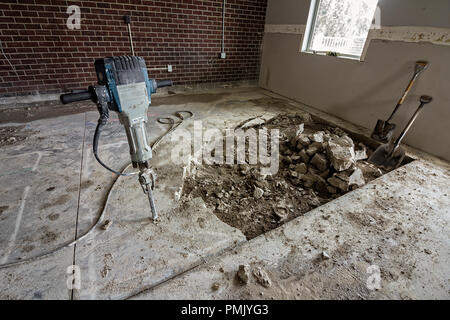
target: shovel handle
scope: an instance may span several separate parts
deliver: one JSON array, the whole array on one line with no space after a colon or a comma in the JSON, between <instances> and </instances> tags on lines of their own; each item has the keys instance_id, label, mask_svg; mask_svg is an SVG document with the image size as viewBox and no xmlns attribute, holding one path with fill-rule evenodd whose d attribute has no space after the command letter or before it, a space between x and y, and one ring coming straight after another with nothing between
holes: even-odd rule
<instances>
[{"instance_id":1,"label":"shovel handle","mask_svg":"<svg viewBox=\"0 0 450 320\"><path fill-rule=\"evenodd\" d=\"M412 125L414 121L415 121L421 110L426 104L430 103L433 99L431 96L424 95L420 97L420 104L410 120L408 122L406 126L399 136L395 142L393 146L393 148L390 154L393 154L395 151L399 146L402 140Z\"/></svg>"},{"instance_id":2,"label":"shovel handle","mask_svg":"<svg viewBox=\"0 0 450 320\"><path fill-rule=\"evenodd\" d=\"M394 116L398 110L401 105L402 105L410 91L417 78L420 74L422 72L428 67L428 63L423 61L417 61L415 67L415 72L403 94L393 111L389 117L385 122L389 122Z\"/></svg>"}]
</instances>

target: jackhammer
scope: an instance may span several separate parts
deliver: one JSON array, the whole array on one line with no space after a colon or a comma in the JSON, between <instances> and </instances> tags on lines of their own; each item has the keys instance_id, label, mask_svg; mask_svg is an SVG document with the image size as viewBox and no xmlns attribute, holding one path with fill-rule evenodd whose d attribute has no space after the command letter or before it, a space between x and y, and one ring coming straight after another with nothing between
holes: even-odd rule
<instances>
[{"instance_id":1,"label":"jackhammer","mask_svg":"<svg viewBox=\"0 0 450 320\"><path fill-rule=\"evenodd\" d=\"M149 79L145 62L143 58L135 56L117 56L95 60L95 68L99 84L90 87L85 91L61 95L60 100L65 104L78 101L91 100L96 103L100 115L94 136L93 145L93 152L96 159L104 168L116 174L129 176L135 173L121 173L112 169L100 160L98 153L98 144L102 128L106 125L109 117L109 109L118 113L120 122L125 128L133 167L139 169L139 181L144 193L148 195L153 222L158 218L152 192L155 186L156 175L149 162L152 157L152 150L149 144L146 126L148 119L147 113L151 100L151 96L159 88L173 85L171 80L161 80Z\"/></svg>"}]
</instances>

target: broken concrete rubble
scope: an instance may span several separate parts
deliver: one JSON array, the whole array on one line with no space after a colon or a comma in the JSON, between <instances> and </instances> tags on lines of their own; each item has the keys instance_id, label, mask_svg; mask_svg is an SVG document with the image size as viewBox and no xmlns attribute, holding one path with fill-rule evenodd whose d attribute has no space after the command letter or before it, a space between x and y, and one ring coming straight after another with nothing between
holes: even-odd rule
<instances>
[{"instance_id":1,"label":"broken concrete rubble","mask_svg":"<svg viewBox=\"0 0 450 320\"><path fill-rule=\"evenodd\" d=\"M331 258L330 257L329 254L325 251L323 251L321 255L321 256L323 260L327 260Z\"/></svg>"},{"instance_id":2,"label":"broken concrete rubble","mask_svg":"<svg viewBox=\"0 0 450 320\"><path fill-rule=\"evenodd\" d=\"M307 163L310 161L310 157L307 154L305 149L302 149L298 154L298 155L300 158L300 159L303 163Z\"/></svg>"},{"instance_id":3,"label":"broken concrete rubble","mask_svg":"<svg viewBox=\"0 0 450 320\"><path fill-rule=\"evenodd\" d=\"M372 164L364 161L356 162L356 166L360 169L361 169L366 180L370 181L383 175L383 171L379 168Z\"/></svg>"},{"instance_id":4,"label":"broken concrete rubble","mask_svg":"<svg viewBox=\"0 0 450 320\"><path fill-rule=\"evenodd\" d=\"M334 174L333 177L329 178L328 181L331 185L345 192L349 190L350 187L360 187L364 185L365 181L363 173L360 168L354 168L356 169L351 169Z\"/></svg>"},{"instance_id":5,"label":"broken concrete rubble","mask_svg":"<svg viewBox=\"0 0 450 320\"><path fill-rule=\"evenodd\" d=\"M247 122L241 126L241 129L245 130L246 129L260 125L263 125L266 121L266 120L259 117L256 118L251 120Z\"/></svg>"},{"instance_id":6,"label":"broken concrete rubble","mask_svg":"<svg viewBox=\"0 0 450 320\"><path fill-rule=\"evenodd\" d=\"M308 156L312 156L318 152L323 150L323 147L322 143L318 142L314 142L310 144L307 149L306 152Z\"/></svg>"},{"instance_id":7,"label":"broken concrete rubble","mask_svg":"<svg viewBox=\"0 0 450 320\"><path fill-rule=\"evenodd\" d=\"M250 266L246 265L240 265L237 273L237 277L239 281L243 284L247 284L249 282L250 276Z\"/></svg>"},{"instance_id":8,"label":"broken concrete rubble","mask_svg":"<svg viewBox=\"0 0 450 320\"><path fill-rule=\"evenodd\" d=\"M301 180L304 182L304 186L308 188L311 188L314 184L316 182L316 178L314 174L308 173L306 174L301 176Z\"/></svg>"},{"instance_id":9,"label":"broken concrete rubble","mask_svg":"<svg viewBox=\"0 0 450 320\"><path fill-rule=\"evenodd\" d=\"M288 216L288 213L286 208L282 205L279 205L273 210L276 217L281 221L285 220Z\"/></svg>"},{"instance_id":10,"label":"broken concrete rubble","mask_svg":"<svg viewBox=\"0 0 450 320\"><path fill-rule=\"evenodd\" d=\"M319 132L316 132L310 135L310 139L314 142L324 143L322 142L324 142L324 134L326 134L322 131L317 131Z\"/></svg>"},{"instance_id":11,"label":"broken concrete rubble","mask_svg":"<svg viewBox=\"0 0 450 320\"><path fill-rule=\"evenodd\" d=\"M213 283L213 286L212 284L211 288L213 291L217 291L220 287L220 284L216 282L217 283Z\"/></svg>"},{"instance_id":12,"label":"broken concrete rubble","mask_svg":"<svg viewBox=\"0 0 450 320\"><path fill-rule=\"evenodd\" d=\"M311 162L312 166L313 165L319 170L322 172L328 169L328 162L326 158L323 154L320 154L316 153L312 159Z\"/></svg>"},{"instance_id":13,"label":"broken concrete rubble","mask_svg":"<svg viewBox=\"0 0 450 320\"><path fill-rule=\"evenodd\" d=\"M101 227L102 229L106 231L106 229L107 231L112 224L112 221L108 219L109 220L105 220L105 221Z\"/></svg>"},{"instance_id":14,"label":"broken concrete rubble","mask_svg":"<svg viewBox=\"0 0 450 320\"><path fill-rule=\"evenodd\" d=\"M327 153L333 166L335 170L339 171L343 171L348 169L355 164L355 154L353 141L347 136L342 136L344 137L336 138L332 137L328 142L327 147Z\"/></svg>"},{"instance_id":15,"label":"broken concrete rubble","mask_svg":"<svg viewBox=\"0 0 450 320\"><path fill-rule=\"evenodd\" d=\"M299 174L306 174L308 172L308 168L306 164L302 162L302 163L297 164L295 167L295 171Z\"/></svg>"},{"instance_id":16,"label":"broken concrete rubble","mask_svg":"<svg viewBox=\"0 0 450 320\"><path fill-rule=\"evenodd\" d=\"M349 177L348 183L349 181L349 186L355 186L360 187L364 185L365 183L365 181L363 173L361 169L359 168L355 168L353 172Z\"/></svg>"},{"instance_id":17,"label":"broken concrete rubble","mask_svg":"<svg viewBox=\"0 0 450 320\"><path fill-rule=\"evenodd\" d=\"M255 188L254 193L254 197L255 199L259 199L263 197L262 196L264 195L264 190L260 189L262 188L256 187Z\"/></svg>"},{"instance_id":18,"label":"broken concrete rubble","mask_svg":"<svg viewBox=\"0 0 450 320\"><path fill-rule=\"evenodd\" d=\"M293 146L296 146L298 150L300 150L307 146L311 143L311 141L307 136L302 134L302 135L297 136L295 140L293 140Z\"/></svg>"},{"instance_id":19,"label":"broken concrete rubble","mask_svg":"<svg viewBox=\"0 0 450 320\"><path fill-rule=\"evenodd\" d=\"M253 269L253 274L257 281L260 285L266 288L269 288L272 284L271 280L266 272L266 271L259 267L257 267L254 271Z\"/></svg>"},{"instance_id":20,"label":"broken concrete rubble","mask_svg":"<svg viewBox=\"0 0 450 320\"><path fill-rule=\"evenodd\" d=\"M355 161L364 160L368 158L367 149L362 143L358 143L357 148L355 145Z\"/></svg>"},{"instance_id":21,"label":"broken concrete rubble","mask_svg":"<svg viewBox=\"0 0 450 320\"><path fill-rule=\"evenodd\" d=\"M303 123L287 131L286 136L286 137L290 142L292 139L292 142L295 147L296 143L296 140L298 136L302 135L302 134L304 131L304 125Z\"/></svg>"},{"instance_id":22,"label":"broken concrete rubble","mask_svg":"<svg viewBox=\"0 0 450 320\"><path fill-rule=\"evenodd\" d=\"M343 180L339 175L335 173L334 175L327 180L330 185L334 187L339 189L344 192L348 191L348 181Z\"/></svg>"}]
</instances>

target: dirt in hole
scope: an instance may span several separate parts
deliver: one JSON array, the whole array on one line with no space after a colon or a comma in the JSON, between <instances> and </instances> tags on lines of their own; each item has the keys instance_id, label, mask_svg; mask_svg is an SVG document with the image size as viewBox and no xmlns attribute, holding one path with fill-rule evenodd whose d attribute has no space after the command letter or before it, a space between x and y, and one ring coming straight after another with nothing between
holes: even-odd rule
<instances>
[{"instance_id":1,"label":"dirt in hole","mask_svg":"<svg viewBox=\"0 0 450 320\"><path fill-rule=\"evenodd\" d=\"M184 187L184 200L201 197L214 212L219 219L228 224L241 230L247 238L251 239L270 230L369 182L386 172L366 161L372 150L363 144L354 140L346 133L338 128L314 122L307 112L293 115L281 114L264 123L254 126L254 128L280 129L279 160L279 169L276 175L261 176L261 165L242 164L238 165L207 165L196 167L191 176L187 177ZM247 162L249 149L256 150L247 146Z\"/></svg>"}]
</instances>

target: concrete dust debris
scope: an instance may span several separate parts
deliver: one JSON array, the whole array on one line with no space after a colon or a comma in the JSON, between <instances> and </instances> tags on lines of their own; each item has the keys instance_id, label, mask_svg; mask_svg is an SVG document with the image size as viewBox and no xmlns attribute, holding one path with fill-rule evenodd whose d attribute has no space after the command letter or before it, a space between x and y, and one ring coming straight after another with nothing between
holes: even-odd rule
<instances>
[{"instance_id":1,"label":"concrete dust debris","mask_svg":"<svg viewBox=\"0 0 450 320\"><path fill-rule=\"evenodd\" d=\"M211 288L213 291L217 291L220 287L220 284L216 282L216 283L213 284Z\"/></svg>"},{"instance_id":2,"label":"concrete dust debris","mask_svg":"<svg viewBox=\"0 0 450 320\"><path fill-rule=\"evenodd\" d=\"M110 220L105 220L105 221L101 227L102 229L106 231L107 229L108 231L108 228L112 225L112 221Z\"/></svg>"},{"instance_id":3,"label":"concrete dust debris","mask_svg":"<svg viewBox=\"0 0 450 320\"><path fill-rule=\"evenodd\" d=\"M329 254L325 251L323 251L321 255L321 256L323 260L327 260L331 258L330 257Z\"/></svg>"}]
</instances>

